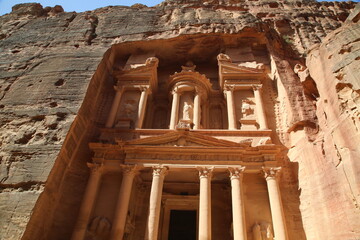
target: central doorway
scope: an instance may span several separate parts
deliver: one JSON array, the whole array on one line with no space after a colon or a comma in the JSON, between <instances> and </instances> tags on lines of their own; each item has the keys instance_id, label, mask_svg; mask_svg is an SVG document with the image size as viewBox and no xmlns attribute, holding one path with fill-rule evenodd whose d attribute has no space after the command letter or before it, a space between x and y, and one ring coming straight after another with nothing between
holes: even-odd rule
<instances>
[{"instance_id":1,"label":"central doorway","mask_svg":"<svg viewBox=\"0 0 360 240\"><path fill-rule=\"evenodd\" d=\"M196 240L196 233L197 215L197 211L195 210L172 210L171 209L170 214L169 235L168 240Z\"/></svg>"}]
</instances>

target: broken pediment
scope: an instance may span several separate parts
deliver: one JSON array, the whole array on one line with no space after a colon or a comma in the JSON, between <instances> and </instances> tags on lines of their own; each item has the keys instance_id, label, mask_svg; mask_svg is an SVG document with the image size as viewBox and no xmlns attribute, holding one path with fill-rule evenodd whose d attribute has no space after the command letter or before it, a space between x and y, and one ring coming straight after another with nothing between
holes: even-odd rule
<instances>
[{"instance_id":1,"label":"broken pediment","mask_svg":"<svg viewBox=\"0 0 360 240\"><path fill-rule=\"evenodd\" d=\"M150 85L152 90L156 89L158 84L157 71L159 60L155 57L148 57L143 63L131 64L127 64L124 68L120 69L114 70L114 76L117 82L117 86L146 85Z\"/></svg>"},{"instance_id":2,"label":"broken pediment","mask_svg":"<svg viewBox=\"0 0 360 240\"><path fill-rule=\"evenodd\" d=\"M219 73L219 77L220 85L223 89L225 82L231 82L236 83L234 82L249 83L249 84L256 83L260 83L262 78L264 77L265 72L263 64L258 64L255 62L233 63L231 59L228 55L224 54L219 54L217 58L218 59Z\"/></svg>"},{"instance_id":3,"label":"broken pediment","mask_svg":"<svg viewBox=\"0 0 360 240\"><path fill-rule=\"evenodd\" d=\"M196 147L198 146L215 148L220 147L220 148L229 147L233 148L234 147L245 148L249 146L249 144L236 143L231 141L223 140L208 136L197 133L186 131L175 131L177 132L172 132L159 136L150 137L139 139L134 140L126 142L118 141L119 144L123 144L126 146L159 146L192 147Z\"/></svg>"}]
</instances>

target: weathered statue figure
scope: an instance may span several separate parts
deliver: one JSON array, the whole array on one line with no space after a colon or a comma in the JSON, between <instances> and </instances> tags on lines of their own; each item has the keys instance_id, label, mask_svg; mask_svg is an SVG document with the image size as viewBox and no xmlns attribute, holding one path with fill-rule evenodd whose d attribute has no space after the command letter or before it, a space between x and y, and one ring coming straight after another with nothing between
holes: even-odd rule
<instances>
[{"instance_id":1,"label":"weathered statue figure","mask_svg":"<svg viewBox=\"0 0 360 240\"><path fill-rule=\"evenodd\" d=\"M262 240L261 232L261 228L260 224L256 223L255 224L252 229L253 233L253 239L256 240Z\"/></svg>"},{"instance_id":2,"label":"weathered statue figure","mask_svg":"<svg viewBox=\"0 0 360 240\"><path fill-rule=\"evenodd\" d=\"M183 111L183 115L182 119L185 120L192 120L193 112L193 108L192 104L187 102L186 100L184 103Z\"/></svg>"},{"instance_id":3,"label":"weathered statue figure","mask_svg":"<svg viewBox=\"0 0 360 240\"><path fill-rule=\"evenodd\" d=\"M269 240L273 240L274 238L271 226L271 224L268 224L266 230L266 239Z\"/></svg>"},{"instance_id":4,"label":"weathered statue figure","mask_svg":"<svg viewBox=\"0 0 360 240\"><path fill-rule=\"evenodd\" d=\"M271 224L265 222L261 222L260 224L256 222L252 229L253 233L253 236L254 240L274 240L274 238L272 230Z\"/></svg>"},{"instance_id":5,"label":"weathered statue figure","mask_svg":"<svg viewBox=\"0 0 360 240\"><path fill-rule=\"evenodd\" d=\"M251 105L253 102L250 100L246 99L242 101L242 105L241 110L244 118L245 117L246 117L253 114L254 112L254 110Z\"/></svg>"},{"instance_id":6,"label":"weathered statue figure","mask_svg":"<svg viewBox=\"0 0 360 240\"><path fill-rule=\"evenodd\" d=\"M130 118L133 117L136 112L137 108L136 103L134 100L127 100L124 105L123 110L124 111L122 111L125 116Z\"/></svg>"}]
</instances>

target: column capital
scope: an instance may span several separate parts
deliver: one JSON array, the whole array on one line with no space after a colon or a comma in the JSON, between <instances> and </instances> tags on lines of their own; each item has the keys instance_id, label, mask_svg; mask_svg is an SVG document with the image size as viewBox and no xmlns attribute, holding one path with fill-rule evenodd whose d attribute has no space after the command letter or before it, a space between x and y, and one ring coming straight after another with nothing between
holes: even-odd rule
<instances>
[{"instance_id":1,"label":"column capital","mask_svg":"<svg viewBox=\"0 0 360 240\"><path fill-rule=\"evenodd\" d=\"M225 85L224 87L225 91L232 91L232 93L235 89L235 85Z\"/></svg>"},{"instance_id":2,"label":"column capital","mask_svg":"<svg viewBox=\"0 0 360 240\"><path fill-rule=\"evenodd\" d=\"M258 84L260 85L252 85L253 90L256 91L260 91L262 88L262 84Z\"/></svg>"},{"instance_id":3,"label":"column capital","mask_svg":"<svg viewBox=\"0 0 360 240\"><path fill-rule=\"evenodd\" d=\"M138 166L136 165L129 165L121 164L120 167L124 175L133 175L135 176L138 172Z\"/></svg>"},{"instance_id":4,"label":"column capital","mask_svg":"<svg viewBox=\"0 0 360 240\"><path fill-rule=\"evenodd\" d=\"M243 173L246 167L244 166L240 166L236 167L229 167L228 169L230 173L230 179L239 179L243 177Z\"/></svg>"},{"instance_id":5,"label":"column capital","mask_svg":"<svg viewBox=\"0 0 360 240\"><path fill-rule=\"evenodd\" d=\"M151 90L149 86L145 85L141 85L140 87L139 85L139 90L142 92L146 92L150 94L151 92Z\"/></svg>"},{"instance_id":6,"label":"column capital","mask_svg":"<svg viewBox=\"0 0 360 240\"><path fill-rule=\"evenodd\" d=\"M154 166L152 167L153 171L153 175L154 177L157 176L165 176L167 173L169 169L167 166L157 165L158 166Z\"/></svg>"},{"instance_id":7,"label":"column capital","mask_svg":"<svg viewBox=\"0 0 360 240\"><path fill-rule=\"evenodd\" d=\"M202 178L211 178L213 169L215 168L213 167L197 167L197 169L199 172L199 176L200 180Z\"/></svg>"},{"instance_id":8,"label":"column capital","mask_svg":"<svg viewBox=\"0 0 360 240\"><path fill-rule=\"evenodd\" d=\"M200 97L204 95L204 90L197 86L195 86L195 93L200 96Z\"/></svg>"},{"instance_id":9,"label":"column capital","mask_svg":"<svg viewBox=\"0 0 360 240\"><path fill-rule=\"evenodd\" d=\"M176 94L174 93L179 93L179 88L178 87L174 87L171 92L172 95Z\"/></svg>"},{"instance_id":10,"label":"column capital","mask_svg":"<svg viewBox=\"0 0 360 240\"><path fill-rule=\"evenodd\" d=\"M275 179L278 175L281 169L281 167L263 167L262 170L264 174L264 176L266 180Z\"/></svg>"},{"instance_id":11,"label":"column capital","mask_svg":"<svg viewBox=\"0 0 360 240\"><path fill-rule=\"evenodd\" d=\"M103 169L103 164L95 163L94 163L87 162L87 166L90 168L91 174L102 173Z\"/></svg>"}]
</instances>

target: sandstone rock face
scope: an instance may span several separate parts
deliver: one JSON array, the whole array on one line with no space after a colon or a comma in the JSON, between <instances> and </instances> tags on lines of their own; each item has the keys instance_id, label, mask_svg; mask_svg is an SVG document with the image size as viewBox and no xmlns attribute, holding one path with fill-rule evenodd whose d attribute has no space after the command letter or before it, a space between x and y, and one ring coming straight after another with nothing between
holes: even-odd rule
<instances>
[{"instance_id":1,"label":"sandstone rock face","mask_svg":"<svg viewBox=\"0 0 360 240\"><path fill-rule=\"evenodd\" d=\"M278 1L191 1L169 0L151 8L142 5L107 7L82 13L66 12L59 6L44 8L39 4L23 4L14 6L13 12L0 17L0 176L0 239L69 239L73 230L89 173L85 163L92 157L87 143L98 136L100 127L104 126L114 94L111 90L114 83L112 77L114 61L119 60L118 55L125 56L139 50L146 51L164 46L173 54L180 56L178 61L186 62L188 54L209 56L208 49L220 52L223 46L237 45L230 39L260 39L271 57L269 61L269 75L273 81L272 88L276 89L276 103L273 112L276 139L287 148L284 159L285 172L281 186L288 194L284 194L283 201L288 203L287 208L292 209L300 203L300 212L292 211L286 217L290 231L290 239L350 239L359 237L360 168L359 164L360 94L359 75L360 43L359 6L352 2ZM298 163L298 169L294 168L292 163Z\"/></svg>"}]
</instances>

